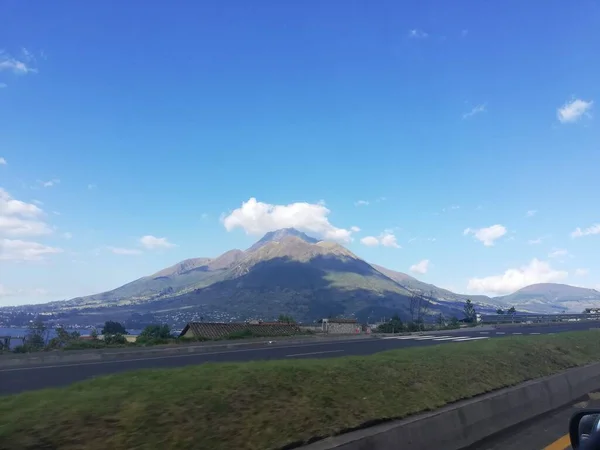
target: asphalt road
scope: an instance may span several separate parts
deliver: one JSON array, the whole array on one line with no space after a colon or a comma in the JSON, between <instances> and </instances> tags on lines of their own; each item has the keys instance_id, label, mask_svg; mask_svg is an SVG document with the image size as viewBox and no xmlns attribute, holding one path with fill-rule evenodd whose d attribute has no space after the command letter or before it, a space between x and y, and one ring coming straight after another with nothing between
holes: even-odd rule
<instances>
[{"instance_id":1,"label":"asphalt road","mask_svg":"<svg viewBox=\"0 0 600 450\"><path fill-rule=\"evenodd\" d=\"M151 368L168 368L212 362L238 362L259 360L339 357L351 355L368 355L383 351L409 347L458 343L517 335L532 335L558 333L566 331L584 330L600 327L600 323L576 322L560 325L520 326L509 326L481 332L476 329L462 330L440 334L403 336L343 341L313 342L291 345L266 345L258 347L219 351L195 354L160 356L100 362L84 362L69 364L34 366L6 369L0 369L0 395L12 394L24 391L67 385L79 381L101 375L133 370Z\"/></svg>"},{"instance_id":2,"label":"asphalt road","mask_svg":"<svg viewBox=\"0 0 600 450\"><path fill-rule=\"evenodd\" d=\"M571 449L568 433L569 420L574 413L584 408L600 408L600 393L595 392L576 402L561 409L542 416L538 418L516 426L511 429L489 438L475 445L463 450L522 450L526 449L539 450L564 450Z\"/></svg>"}]
</instances>

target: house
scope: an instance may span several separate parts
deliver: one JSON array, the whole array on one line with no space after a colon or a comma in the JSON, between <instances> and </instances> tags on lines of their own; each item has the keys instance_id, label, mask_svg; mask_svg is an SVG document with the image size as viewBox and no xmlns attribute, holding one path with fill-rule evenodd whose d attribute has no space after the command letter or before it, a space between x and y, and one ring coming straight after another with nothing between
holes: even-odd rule
<instances>
[{"instance_id":1,"label":"house","mask_svg":"<svg viewBox=\"0 0 600 450\"><path fill-rule=\"evenodd\" d=\"M356 334L361 332L362 328L356 319L332 318L334 319L322 319L322 330L327 333L334 334Z\"/></svg>"},{"instance_id":2,"label":"house","mask_svg":"<svg viewBox=\"0 0 600 450\"><path fill-rule=\"evenodd\" d=\"M275 322L233 323L190 322L184 327L179 336L189 338L219 339L224 338L232 334L247 333L249 337L258 337L287 336L297 334L301 332L300 328L294 324Z\"/></svg>"}]
</instances>

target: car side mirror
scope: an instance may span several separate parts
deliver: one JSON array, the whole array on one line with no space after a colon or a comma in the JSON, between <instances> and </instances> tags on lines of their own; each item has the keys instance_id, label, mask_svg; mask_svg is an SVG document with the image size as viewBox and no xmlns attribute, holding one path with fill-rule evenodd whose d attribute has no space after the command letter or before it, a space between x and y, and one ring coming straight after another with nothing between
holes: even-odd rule
<instances>
[{"instance_id":1,"label":"car side mirror","mask_svg":"<svg viewBox=\"0 0 600 450\"><path fill-rule=\"evenodd\" d=\"M586 409L576 412L571 418L569 424L569 434L572 448L577 449L585 446L586 442L590 441L593 436L596 441L600 436L600 409Z\"/></svg>"}]
</instances>

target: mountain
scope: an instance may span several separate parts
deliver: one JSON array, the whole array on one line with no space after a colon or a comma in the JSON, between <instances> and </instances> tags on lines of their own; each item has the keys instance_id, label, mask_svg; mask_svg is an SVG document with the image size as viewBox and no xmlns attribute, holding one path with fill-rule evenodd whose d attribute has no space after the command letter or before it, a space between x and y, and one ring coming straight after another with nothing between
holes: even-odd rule
<instances>
[{"instance_id":1,"label":"mountain","mask_svg":"<svg viewBox=\"0 0 600 450\"><path fill-rule=\"evenodd\" d=\"M202 318L225 321L253 318L272 319L281 314L289 314L301 321L310 321L324 317L342 315L373 321L397 313L406 318L409 314L410 297L416 292L427 297L431 304L430 312L461 316L465 299L471 299L481 313L494 313L498 307L515 306L518 311L543 312L581 311L586 307L599 305L600 295L597 291L556 284L543 284L530 286L508 296L495 298L458 294L421 281L409 275L366 262L338 243L317 240L291 227L269 233L245 251L233 249L215 258L194 258L186 260L110 291L60 302L25 307L28 312L53 312L72 323L91 324L103 320L128 320L137 323L141 320L181 323Z\"/></svg>"},{"instance_id":2,"label":"mountain","mask_svg":"<svg viewBox=\"0 0 600 450\"><path fill-rule=\"evenodd\" d=\"M431 284L425 283L407 274L391 270L378 265L372 264L373 267L410 291L419 293L426 296L436 303L441 303L459 308L463 308L465 300L470 299L474 304L478 306L478 310L482 312L495 312L498 307L498 303L486 296L482 295L476 295L458 294Z\"/></svg>"},{"instance_id":3,"label":"mountain","mask_svg":"<svg viewBox=\"0 0 600 450\"><path fill-rule=\"evenodd\" d=\"M586 308L600 307L600 292L594 289L589 289L562 284L550 283L542 283L528 286L521 289L512 294L500 297L495 297L494 300L509 306L513 306L519 311L538 313L545 313L549 314L566 312L571 313L580 313Z\"/></svg>"},{"instance_id":4,"label":"mountain","mask_svg":"<svg viewBox=\"0 0 600 450\"><path fill-rule=\"evenodd\" d=\"M271 242L278 242L287 237L296 237L306 242L314 244L320 241L309 236L304 233L297 230L293 228L286 228L266 233L265 236L258 241L252 246L248 250L248 252L252 252L267 244Z\"/></svg>"}]
</instances>

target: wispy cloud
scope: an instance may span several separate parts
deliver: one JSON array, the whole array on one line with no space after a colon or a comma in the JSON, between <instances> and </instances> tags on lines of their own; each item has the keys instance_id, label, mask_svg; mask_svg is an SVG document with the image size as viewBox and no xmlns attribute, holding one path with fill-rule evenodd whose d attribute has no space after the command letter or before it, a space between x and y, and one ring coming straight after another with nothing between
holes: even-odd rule
<instances>
[{"instance_id":1,"label":"wispy cloud","mask_svg":"<svg viewBox=\"0 0 600 450\"><path fill-rule=\"evenodd\" d=\"M122 255L138 255L142 253L141 250L135 249L124 248L116 247L109 247L111 246L107 247L108 250L115 254Z\"/></svg>"},{"instance_id":2,"label":"wispy cloud","mask_svg":"<svg viewBox=\"0 0 600 450\"><path fill-rule=\"evenodd\" d=\"M369 201L363 200L359 200L354 203L355 206L365 206L369 205Z\"/></svg>"},{"instance_id":3,"label":"wispy cloud","mask_svg":"<svg viewBox=\"0 0 600 450\"><path fill-rule=\"evenodd\" d=\"M461 35L462 37L466 37L468 34L469 30L468 29L465 29L461 30Z\"/></svg>"},{"instance_id":4,"label":"wispy cloud","mask_svg":"<svg viewBox=\"0 0 600 450\"><path fill-rule=\"evenodd\" d=\"M600 222L599 224L595 224L587 228L583 229L579 227L578 227L571 233L571 237L575 238L580 237L592 235L600 234Z\"/></svg>"},{"instance_id":5,"label":"wispy cloud","mask_svg":"<svg viewBox=\"0 0 600 450\"><path fill-rule=\"evenodd\" d=\"M394 233L390 230L386 230L377 237L373 236L367 236L361 239L360 241L363 245L372 247L382 245L380 246L395 248L401 248L401 246L397 243L397 239Z\"/></svg>"},{"instance_id":6,"label":"wispy cloud","mask_svg":"<svg viewBox=\"0 0 600 450\"><path fill-rule=\"evenodd\" d=\"M586 116L591 117L591 114L589 112L593 105L593 101L587 101L579 99L574 99L567 102L561 107L557 109L557 114L558 120L562 123L573 123L578 121L581 117Z\"/></svg>"},{"instance_id":7,"label":"wispy cloud","mask_svg":"<svg viewBox=\"0 0 600 450\"><path fill-rule=\"evenodd\" d=\"M410 271L413 273L420 274L425 274L429 271L430 262L427 258L415 264L410 267Z\"/></svg>"},{"instance_id":8,"label":"wispy cloud","mask_svg":"<svg viewBox=\"0 0 600 450\"><path fill-rule=\"evenodd\" d=\"M472 234L478 240L488 247L493 246L495 241L503 236L507 233L507 229L503 226L499 224L496 224L486 228L474 229L468 228L463 231L463 235L467 235Z\"/></svg>"},{"instance_id":9,"label":"wispy cloud","mask_svg":"<svg viewBox=\"0 0 600 450\"><path fill-rule=\"evenodd\" d=\"M6 83L0 82L0 89L8 87L8 85Z\"/></svg>"},{"instance_id":10,"label":"wispy cloud","mask_svg":"<svg viewBox=\"0 0 600 450\"><path fill-rule=\"evenodd\" d=\"M578 276L585 276L589 274L589 269L585 268L577 268L575 271L575 275Z\"/></svg>"},{"instance_id":11,"label":"wispy cloud","mask_svg":"<svg viewBox=\"0 0 600 450\"><path fill-rule=\"evenodd\" d=\"M38 181L40 185L47 188L47 187L51 187L55 186L60 183L60 179L55 178L47 181Z\"/></svg>"},{"instance_id":12,"label":"wispy cloud","mask_svg":"<svg viewBox=\"0 0 600 450\"><path fill-rule=\"evenodd\" d=\"M174 247L175 245L167 240L167 238L159 238L151 235L147 235L140 238L140 242L142 246L149 250L160 249L165 249Z\"/></svg>"},{"instance_id":13,"label":"wispy cloud","mask_svg":"<svg viewBox=\"0 0 600 450\"><path fill-rule=\"evenodd\" d=\"M31 52L24 48L23 48L19 57L14 57L5 51L0 49L0 72L6 71L11 72L16 75L23 75L31 73L37 73L38 69L34 67L36 61L34 56Z\"/></svg>"},{"instance_id":14,"label":"wispy cloud","mask_svg":"<svg viewBox=\"0 0 600 450\"><path fill-rule=\"evenodd\" d=\"M538 211L536 210L528 210L526 213L526 217L532 217L536 215Z\"/></svg>"},{"instance_id":15,"label":"wispy cloud","mask_svg":"<svg viewBox=\"0 0 600 450\"><path fill-rule=\"evenodd\" d=\"M547 255L550 258L556 258L564 256L566 256L569 254L567 250L565 249L555 249Z\"/></svg>"},{"instance_id":16,"label":"wispy cloud","mask_svg":"<svg viewBox=\"0 0 600 450\"><path fill-rule=\"evenodd\" d=\"M423 39L428 37L429 35L425 31L418 29L411 29L410 31L409 29L408 37L412 39Z\"/></svg>"},{"instance_id":17,"label":"wispy cloud","mask_svg":"<svg viewBox=\"0 0 600 450\"><path fill-rule=\"evenodd\" d=\"M88 184L87 187L88 190L91 190L96 189L97 185L95 184Z\"/></svg>"},{"instance_id":18,"label":"wispy cloud","mask_svg":"<svg viewBox=\"0 0 600 450\"><path fill-rule=\"evenodd\" d=\"M7 162L5 158L1 157L0 158L0 165L7 165Z\"/></svg>"},{"instance_id":19,"label":"wispy cloud","mask_svg":"<svg viewBox=\"0 0 600 450\"><path fill-rule=\"evenodd\" d=\"M452 205L446 208L442 208L442 212L453 211L451 210L456 210L460 209L460 206L458 205Z\"/></svg>"},{"instance_id":20,"label":"wispy cloud","mask_svg":"<svg viewBox=\"0 0 600 450\"><path fill-rule=\"evenodd\" d=\"M487 107L486 104L480 104L475 106L468 112L464 113L462 117L463 119L467 119L487 111Z\"/></svg>"}]
</instances>

